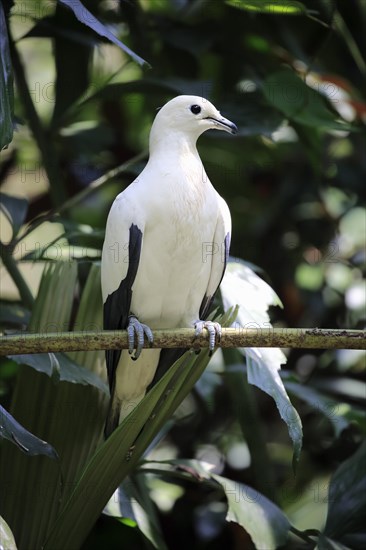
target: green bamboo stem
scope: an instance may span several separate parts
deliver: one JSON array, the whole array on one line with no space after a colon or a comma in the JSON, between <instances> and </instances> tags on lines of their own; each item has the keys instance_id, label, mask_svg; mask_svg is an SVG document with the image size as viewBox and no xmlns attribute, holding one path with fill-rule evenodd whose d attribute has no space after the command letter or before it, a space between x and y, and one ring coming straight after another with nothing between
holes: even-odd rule
<instances>
[{"instance_id":1,"label":"green bamboo stem","mask_svg":"<svg viewBox=\"0 0 366 550\"><path fill-rule=\"evenodd\" d=\"M313 349L366 349L366 331L358 330L276 328L278 329L259 328L242 328L223 328L220 347L225 348L256 347L275 347ZM128 340L127 331L74 331L76 332L28 333L0 336L0 355L13 355L37 353L76 351L89 351L113 349L128 349ZM194 329L190 328L155 330L153 348L208 348L208 336L206 331L196 339Z\"/></svg>"}]
</instances>

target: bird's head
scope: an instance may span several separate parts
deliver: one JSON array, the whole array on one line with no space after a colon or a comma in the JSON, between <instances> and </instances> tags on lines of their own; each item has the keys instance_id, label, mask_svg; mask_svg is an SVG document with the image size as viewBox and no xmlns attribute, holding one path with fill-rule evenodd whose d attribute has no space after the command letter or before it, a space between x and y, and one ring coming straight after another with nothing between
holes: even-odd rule
<instances>
[{"instance_id":1,"label":"bird's head","mask_svg":"<svg viewBox=\"0 0 366 550\"><path fill-rule=\"evenodd\" d=\"M205 131L211 129L223 130L232 134L237 133L238 129L234 123L222 116L212 103L205 99L199 96L181 95L171 100L162 107L156 116L153 126L154 130L183 133L196 139Z\"/></svg>"}]
</instances>

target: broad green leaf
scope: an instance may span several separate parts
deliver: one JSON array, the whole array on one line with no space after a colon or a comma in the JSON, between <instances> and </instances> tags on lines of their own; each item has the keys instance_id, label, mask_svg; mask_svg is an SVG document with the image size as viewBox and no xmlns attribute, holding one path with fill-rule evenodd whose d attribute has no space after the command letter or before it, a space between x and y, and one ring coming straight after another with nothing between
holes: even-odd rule
<instances>
[{"instance_id":1,"label":"broad green leaf","mask_svg":"<svg viewBox=\"0 0 366 550\"><path fill-rule=\"evenodd\" d=\"M21 451L30 456L40 455L44 455L54 459L58 459L58 456L55 450L51 445L32 434L22 426L0 405L0 436L5 439L7 439L16 445Z\"/></svg>"},{"instance_id":2,"label":"broad green leaf","mask_svg":"<svg viewBox=\"0 0 366 550\"><path fill-rule=\"evenodd\" d=\"M248 532L254 544L257 549L275 550L286 543L291 525L282 511L271 501L263 495L247 485L233 481L215 474L211 474L212 479L216 480L220 484L224 491L228 504L228 509L226 520L238 523Z\"/></svg>"},{"instance_id":3,"label":"broad green leaf","mask_svg":"<svg viewBox=\"0 0 366 550\"><path fill-rule=\"evenodd\" d=\"M189 351L176 361L131 413L124 420L112 434L98 449L84 469L69 499L58 518L44 545L44 550L55 550L79 546L100 514L114 492L133 470L150 443L189 392L206 367L210 358L207 350L202 350L198 356ZM230 310L216 320L224 326L232 323L237 312ZM89 496L89 505L85 506L85 493Z\"/></svg>"},{"instance_id":4,"label":"broad green leaf","mask_svg":"<svg viewBox=\"0 0 366 550\"><path fill-rule=\"evenodd\" d=\"M300 417L291 402L287 394L278 370L279 355L276 349L272 349L257 348L255 353L247 349L247 371L249 383L257 386L273 398L275 402L281 417L287 425L288 431L293 443L293 467L295 471L300 456L302 445L302 425Z\"/></svg>"},{"instance_id":5,"label":"broad green leaf","mask_svg":"<svg viewBox=\"0 0 366 550\"><path fill-rule=\"evenodd\" d=\"M40 372L43 372L56 381L67 382L85 385L92 385L107 394L109 393L107 386L100 377L84 367L77 364L62 353L44 353L42 354L32 354L8 356L12 360L19 364L27 365Z\"/></svg>"},{"instance_id":6,"label":"broad green leaf","mask_svg":"<svg viewBox=\"0 0 366 550\"><path fill-rule=\"evenodd\" d=\"M330 110L324 97L316 91L311 88L293 71L289 69L283 69L269 75L265 80L263 86L263 92L268 102L285 115L290 120L303 125L326 130L353 130L352 126L339 119L338 115Z\"/></svg>"},{"instance_id":7,"label":"broad green leaf","mask_svg":"<svg viewBox=\"0 0 366 550\"><path fill-rule=\"evenodd\" d=\"M238 83L237 88L238 92L241 93L240 98L234 102L233 100L221 106L221 112L226 113L230 113L230 118L235 121L239 129L238 136L248 136L263 135L271 138L272 134L280 127L284 119L283 115L268 104L263 95L259 90L251 93L245 93L246 85L245 80L244 83ZM230 148L235 147L230 142ZM213 132L212 137L218 135Z\"/></svg>"},{"instance_id":8,"label":"broad green leaf","mask_svg":"<svg viewBox=\"0 0 366 550\"><path fill-rule=\"evenodd\" d=\"M364 417L364 412L355 408L355 407L343 402L343 403L324 395L310 387L294 382L284 382L285 387L289 392L310 405L314 409L325 416L332 424L336 437L339 437L343 430L349 427L351 422L355 421L359 416L360 420Z\"/></svg>"},{"instance_id":9,"label":"broad green leaf","mask_svg":"<svg viewBox=\"0 0 366 550\"><path fill-rule=\"evenodd\" d=\"M140 65L149 65L146 61L135 53L123 43L114 36L107 26L103 24L78 0L57 0L71 9L78 20L92 29L101 36L105 37L119 47Z\"/></svg>"},{"instance_id":10,"label":"broad green leaf","mask_svg":"<svg viewBox=\"0 0 366 550\"><path fill-rule=\"evenodd\" d=\"M366 442L364 441L359 448L350 458L343 462L333 475L330 483L328 501L329 501L327 518L325 527L324 534L330 538L343 543L353 548L364 548L366 545L366 526L365 522L366 510Z\"/></svg>"},{"instance_id":11,"label":"broad green leaf","mask_svg":"<svg viewBox=\"0 0 366 550\"><path fill-rule=\"evenodd\" d=\"M233 7L235 7L250 12L278 15L301 15L305 14L307 10L303 3L296 0L226 0L226 3Z\"/></svg>"},{"instance_id":12,"label":"broad green leaf","mask_svg":"<svg viewBox=\"0 0 366 550\"><path fill-rule=\"evenodd\" d=\"M4 519L0 515L0 549L3 550L17 550L17 547L15 542L14 537L10 528Z\"/></svg>"},{"instance_id":13,"label":"broad green leaf","mask_svg":"<svg viewBox=\"0 0 366 550\"><path fill-rule=\"evenodd\" d=\"M239 305L239 310L235 326L239 330L246 328L267 329L272 327L268 313L269 305L283 306L278 297L271 287L266 283L251 269L244 263L237 260L230 260L227 269L220 287L224 308L229 308L235 303ZM271 396L275 401L282 419L286 422L290 436L293 442L294 454L293 464L295 468L300 456L302 444L302 426L300 417L292 405L287 394L279 373L282 364L286 363L286 357L279 348L243 348L239 351L246 357L248 382L257 386Z\"/></svg>"},{"instance_id":14,"label":"broad green leaf","mask_svg":"<svg viewBox=\"0 0 366 550\"><path fill-rule=\"evenodd\" d=\"M168 388L176 387L180 375L186 374L186 368L192 367L194 360L188 358L186 353L167 372L130 414L98 449L89 462L82 473L74 490L54 526L44 546L45 550L55 550L70 547L78 547L81 543L113 493L127 475L132 471L147 445L160 428L159 415L154 411L161 405L167 407L171 402L172 393L167 394ZM85 497L86 491L89 497L89 506L85 506ZM148 437L144 437L147 432Z\"/></svg>"},{"instance_id":15,"label":"broad green leaf","mask_svg":"<svg viewBox=\"0 0 366 550\"><path fill-rule=\"evenodd\" d=\"M11 224L13 229L13 237L15 237L23 223L25 219L27 213L28 207L28 201L25 199L12 196L4 193L0 193L0 212L3 213L8 220Z\"/></svg>"},{"instance_id":16,"label":"broad green leaf","mask_svg":"<svg viewBox=\"0 0 366 550\"><path fill-rule=\"evenodd\" d=\"M271 328L268 310L270 306L276 306L283 307L281 302L275 291L248 266L249 265L237 258L230 258L224 277L220 286L220 290L225 308L230 307L234 304L239 304L239 312L237 321L239 322L241 327L256 328L260 329L263 325L267 328Z\"/></svg>"},{"instance_id":17,"label":"broad green leaf","mask_svg":"<svg viewBox=\"0 0 366 550\"><path fill-rule=\"evenodd\" d=\"M208 95L207 82L194 80L174 78L166 78L162 80L157 78L147 77L142 79L125 82L117 82L108 84L86 99L85 101L102 98L118 98L125 94L155 94L160 97L162 93L197 95L206 97Z\"/></svg>"},{"instance_id":18,"label":"broad green leaf","mask_svg":"<svg viewBox=\"0 0 366 550\"><path fill-rule=\"evenodd\" d=\"M0 151L12 141L13 135L13 121L14 103L13 76L10 55L8 38L8 34L3 4L0 2L0 102L1 106L0 113Z\"/></svg>"},{"instance_id":19,"label":"broad green leaf","mask_svg":"<svg viewBox=\"0 0 366 550\"><path fill-rule=\"evenodd\" d=\"M42 277L36 301L32 313L29 329L30 332L41 333L55 332L68 330L70 318L74 297L74 291L77 279L77 266L76 262L59 262L46 265Z\"/></svg>"},{"instance_id":20,"label":"broad green leaf","mask_svg":"<svg viewBox=\"0 0 366 550\"><path fill-rule=\"evenodd\" d=\"M56 33L53 40L56 67L55 102L52 121L51 125L53 128L62 121L62 118L65 113L85 92L89 85L90 69L90 64L93 52L93 48L91 44L85 43L81 43L72 38L80 26L76 19L69 10L65 10L59 3L56 8L55 19L55 24L60 28L67 29L71 35L71 37Z\"/></svg>"},{"instance_id":21,"label":"broad green leaf","mask_svg":"<svg viewBox=\"0 0 366 550\"><path fill-rule=\"evenodd\" d=\"M74 331L83 330L99 330L103 325L103 306L100 281L100 263L91 266L88 276L81 298L78 310L73 327ZM101 378L106 381L105 353L103 349L98 351L89 351L69 352L67 355L72 361L87 368L90 373L98 377L99 383ZM109 397L109 391L104 384L104 389Z\"/></svg>"},{"instance_id":22,"label":"broad green leaf","mask_svg":"<svg viewBox=\"0 0 366 550\"><path fill-rule=\"evenodd\" d=\"M42 457L35 457L31 460L12 445L4 445L0 466L0 485L5 496L3 500L3 514L11 526L18 545L22 548L41 548L45 538L56 518L62 505L68 498L82 470L99 443L107 410L107 394L94 386L64 382L55 384L53 380L32 368L22 365L19 369L11 407L11 414L31 432L53 445L60 457L62 477L57 463ZM101 283L94 270L92 283L89 292L89 309L82 295L83 309L82 315L77 313L74 301L78 288L76 262L49 263L44 271L29 326L30 331L45 333L52 331L65 330L72 326L71 318L80 320L79 331L91 327L94 322L93 313ZM62 370L54 357L54 361L50 365L57 378ZM85 364L94 373L98 372L99 365L94 370L89 357ZM67 361L73 363L73 358Z\"/></svg>"}]
</instances>

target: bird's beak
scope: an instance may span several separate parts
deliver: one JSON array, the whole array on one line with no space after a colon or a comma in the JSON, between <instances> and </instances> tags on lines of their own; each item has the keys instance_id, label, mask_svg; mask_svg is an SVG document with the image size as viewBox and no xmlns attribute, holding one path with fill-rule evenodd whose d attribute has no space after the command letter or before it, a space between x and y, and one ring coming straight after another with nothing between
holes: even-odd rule
<instances>
[{"instance_id":1,"label":"bird's beak","mask_svg":"<svg viewBox=\"0 0 366 550\"><path fill-rule=\"evenodd\" d=\"M212 121L215 125L217 129L223 130L232 134L237 134L238 130L237 126L232 122L224 117L220 116L216 117L206 117L207 119Z\"/></svg>"}]
</instances>

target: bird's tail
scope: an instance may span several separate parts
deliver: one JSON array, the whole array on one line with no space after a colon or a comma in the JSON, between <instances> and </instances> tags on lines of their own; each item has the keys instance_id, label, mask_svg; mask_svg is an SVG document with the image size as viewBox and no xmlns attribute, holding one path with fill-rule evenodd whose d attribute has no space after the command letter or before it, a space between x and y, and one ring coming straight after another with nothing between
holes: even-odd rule
<instances>
[{"instance_id":1,"label":"bird's tail","mask_svg":"<svg viewBox=\"0 0 366 550\"><path fill-rule=\"evenodd\" d=\"M144 397L146 392L135 398L130 400L123 399L125 400L121 401L115 394L113 391L113 395L111 398L107 417L104 432L105 438L108 438L111 434L122 422L132 411L139 403Z\"/></svg>"},{"instance_id":2,"label":"bird's tail","mask_svg":"<svg viewBox=\"0 0 366 550\"><path fill-rule=\"evenodd\" d=\"M107 438L116 428L130 413L135 408L145 395L147 388L153 379L159 362L160 349L144 349L137 361L132 360L131 356L127 351L123 350L120 356L118 364L115 372L111 390L111 397L109 410L106 423L105 432Z\"/></svg>"},{"instance_id":3,"label":"bird's tail","mask_svg":"<svg viewBox=\"0 0 366 550\"><path fill-rule=\"evenodd\" d=\"M111 389L111 398L105 428L105 437L107 438L141 401L154 378L158 365L168 363L173 364L175 356L168 356L169 361L164 361L165 354L160 362L160 349L144 349L137 361L133 361L127 351L122 351L115 373ZM180 356L183 350L178 350Z\"/></svg>"}]
</instances>

